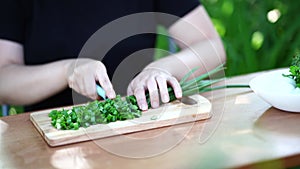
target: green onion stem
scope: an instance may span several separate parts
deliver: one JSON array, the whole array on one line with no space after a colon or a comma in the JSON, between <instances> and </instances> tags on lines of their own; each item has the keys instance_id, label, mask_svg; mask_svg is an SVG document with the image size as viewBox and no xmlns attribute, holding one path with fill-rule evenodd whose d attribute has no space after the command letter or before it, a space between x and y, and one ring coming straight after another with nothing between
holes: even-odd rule
<instances>
[{"instance_id":1,"label":"green onion stem","mask_svg":"<svg viewBox=\"0 0 300 169\"><path fill-rule=\"evenodd\" d=\"M221 65L216 68L206 73L195 78L188 81L181 85L182 89L183 90L184 90L190 87L191 86L195 85L201 81L209 77L209 76L214 74L224 69L221 67L224 65Z\"/></svg>"},{"instance_id":2,"label":"green onion stem","mask_svg":"<svg viewBox=\"0 0 300 169\"><path fill-rule=\"evenodd\" d=\"M186 81L198 68L195 68L193 69L184 76L180 81L180 85L183 85Z\"/></svg>"},{"instance_id":3,"label":"green onion stem","mask_svg":"<svg viewBox=\"0 0 300 169\"><path fill-rule=\"evenodd\" d=\"M202 93L210 91L222 89L227 88L250 88L250 86L248 85L223 85L225 86L220 86L209 88L205 88L205 89L200 91L200 93Z\"/></svg>"}]
</instances>

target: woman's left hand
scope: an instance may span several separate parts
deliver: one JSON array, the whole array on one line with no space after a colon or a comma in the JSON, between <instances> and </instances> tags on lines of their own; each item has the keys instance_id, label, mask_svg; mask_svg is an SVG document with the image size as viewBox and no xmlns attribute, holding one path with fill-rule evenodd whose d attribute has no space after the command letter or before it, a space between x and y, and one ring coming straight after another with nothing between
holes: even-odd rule
<instances>
[{"instance_id":1,"label":"woman's left hand","mask_svg":"<svg viewBox=\"0 0 300 169\"><path fill-rule=\"evenodd\" d=\"M155 108L159 107L160 99L161 98L162 103L166 103L170 100L167 87L169 85L173 88L176 98L181 98L182 96L182 91L179 83L175 77L173 76L168 72L162 69L158 68L146 68L132 80L128 87L127 92L128 95L135 95L137 102L141 110L146 110L148 109L148 105L146 99L145 92L148 91L150 96L151 104L151 108Z\"/></svg>"}]
</instances>

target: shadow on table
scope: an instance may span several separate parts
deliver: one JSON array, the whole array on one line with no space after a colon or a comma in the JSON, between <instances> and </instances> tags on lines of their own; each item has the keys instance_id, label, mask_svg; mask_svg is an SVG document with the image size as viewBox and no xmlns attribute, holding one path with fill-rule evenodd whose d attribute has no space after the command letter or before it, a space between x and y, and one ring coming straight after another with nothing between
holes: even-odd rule
<instances>
[{"instance_id":1,"label":"shadow on table","mask_svg":"<svg viewBox=\"0 0 300 169\"><path fill-rule=\"evenodd\" d=\"M290 112L282 111L273 107L272 107L266 111L263 115L258 118L254 125L254 129L256 129L271 133L276 134L283 136L300 137L300 113L294 113Z\"/></svg>"},{"instance_id":2,"label":"shadow on table","mask_svg":"<svg viewBox=\"0 0 300 169\"><path fill-rule=\"evenodd\" d=\"M257 137L259 137L267 146L265 151L270 151L273 157L281 156L283 155L286 157L284 159L280 159L268 161L261 164L261 166L267 166L269 165L274 166L274 164L282 164L284 168L293 168L291 169L299 168L299 155L295 155L299 153L300 149L299 145L300 141L300 113L294 113L290 112L282 111L273 107L271 107L258 118L253 127L253 131Z\"/></svg>"}]
</instances>

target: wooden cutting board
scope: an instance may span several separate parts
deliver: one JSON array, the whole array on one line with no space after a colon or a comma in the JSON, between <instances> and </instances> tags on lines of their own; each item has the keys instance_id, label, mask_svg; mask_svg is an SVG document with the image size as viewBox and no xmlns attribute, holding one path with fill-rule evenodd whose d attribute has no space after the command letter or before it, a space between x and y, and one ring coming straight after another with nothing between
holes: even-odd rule
<instances>
[{"instance_id":1,"label":"wooden cutting board","mask_svg":"<svg viewBox=\"0 0 300 169\"><path fill-rule=\"evenodd\" d=\"M50 146L56 146L85 141L90 140L99 139L107 137L130 133L167 126L207 119L211 117L211 108L212 106L209 100L199 95L194 95L189 97L193 99L198 103L193 105L188 105L184 104L177 100L171 103L165 104L159 108L155 109L150 109L144 112L140 118L130 120L113 122L108 124L99 124L91 126L87 128L79 128L79 130L58 130L54 128L51 124L51 120L48 116L51 110L45 110L31 113L30 118L32 122L37 129L45 140Z\"/></svg>"}]
</instances>

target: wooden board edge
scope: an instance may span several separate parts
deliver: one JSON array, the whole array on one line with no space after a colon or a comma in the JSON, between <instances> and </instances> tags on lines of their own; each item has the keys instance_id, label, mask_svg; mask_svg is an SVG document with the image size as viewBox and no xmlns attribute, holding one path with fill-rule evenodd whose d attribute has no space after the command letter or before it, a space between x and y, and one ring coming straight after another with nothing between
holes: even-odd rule
<instances>
[{"instance_id":1,"label":"wooden board edge","mask_svg":"<svg viewBox=\"0 0 300 169\"><path fill-rule=\"evenodd\" d=\"M144 129L140 129L132 130L131 126L127 128L124 128L120 131L115 131L111 132L111 130L107 130L105 135L100 135L102 136L97 135L97 132L93 133L85 133L79 136L74 136L64 140L65 139L51 139L47 134L43 135L46 137L44 137L47 143L52 147L63 146L63 145L74 144L82 142L91 141L99 139L107 138L112 137L139 132L156 129L158 128L169 127L174 125L178 125L187 123L191 123L206 120L212 117L212 112L208 112L204 114L199 114L195 116L198 117L194 120L189 120L178 122L175 124L171 124L167 122L166 122L161 125L157 126L150 126L154 124L144 124L148 127L143 126ZM128 128L130 128L131 130L132 131L128 131Z\"/></svg>"},{"instance_id":2,"label":"wooden board edge","mask_svg":"<svg viewBox=\"0 0 300 169\"><path fill-rule=\"evenodd\" d=\"M30 114L30 119L32 123L33 123L35 127L47 143L49 146L53 147L76 143L81 142L98 139L116 136L120 135L133 133L148 130L170 126L179 124L195 122L200 120L204 120L208 119L212 117L212 112L211 114L212 107L211 103L206 99L209 105L209 109L208 112L203 113L196 113L196 119L194 120L184 120L175 124L165 122L160 125L156 126L153 124L145 124L149 126L142 130L136 130L128 131L128 129L123 129L116 134L116 132L115 131L113 135L109 133L101 136L94 134L96 133L80 133L79 135L75 135L71 137L68 137L68 139L54 139L45 132L43 130L37 123L35 120L35 117L50 111L52 110L44 110L36 112ZM198 96L193 96L196 97L200 97ZM106 131L104 132L108 132L110 131Z\"/></svg>"},{"instance_id":3,"label":"wooden board edge","mask_svg":"<svg viewBox=\"0 0 300 169\"><path fill-rule=\"evenodd\" d=\"M35 126L36 129L47 143L48 143L49 146L50 144L49 140L46 139L46 135L45 134L42 130L38 125L34 118L33 119L33 114L30 114L30 119L31 123Z\"/></svg>"}]
</instances>

